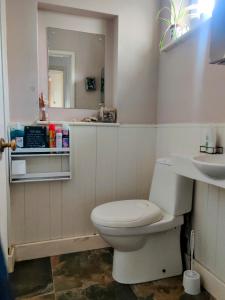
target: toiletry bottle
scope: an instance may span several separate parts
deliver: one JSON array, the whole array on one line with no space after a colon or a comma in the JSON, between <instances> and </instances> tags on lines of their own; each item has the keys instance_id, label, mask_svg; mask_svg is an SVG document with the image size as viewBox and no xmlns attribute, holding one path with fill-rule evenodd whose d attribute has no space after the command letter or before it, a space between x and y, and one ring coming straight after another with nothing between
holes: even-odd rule
<instances>
[{"instance_id":1,"label":"toiletry bottle","mask_svg":"<svg viewBox=\"0 0 225 300\"><path fill-rule=\"evenodd\" d=\"M70 140L69 131L69 127L65 125L63 125L62 134L62 144L63 148L69 148L70 146Z\"/></svg>"},{"instance_id":2,"label":"toiletry bottle","mask_svg":"<svg viewBox=\"0 0 225 300\"><path fill-rule=\"evenodd\" d=\"M10 132L10 136L11 140L16 140L16 143L18 148L23 148L24 146L24 126L19 123L18 123L13 127L11 128Z\"/></svg>"},{"instance_id":3,"label":"toiletry bottle","mask_svg":"<svg viewBox=\"0 0 225 300\"><path fill-rule=\"evenodd\" d=\"M56 148L62 148L62 129L60 128L56 128Z\"/></svg>"},{"instance_id":4,"label":"toiletry bottle","mask_svg":"<svg viewBox=\"0 0 225 300\"><path fill-rule=\"evenodd\" d=\"M43 93L42 92L39 98L39 120L42 121L47 121L48 117L47 108L47 102L44 97Z\"/></svg>"},{"instance_id":5,"label":"toiletry bottle","mask_svg":"<svg viewBox=\"0 0 225 300\"><path fill-rule=\"evenodd\" d=\"M207 151L208 146L209 136L208 137L208 133L207 131L206 136L205 145Z\"/></svg>"},{"instance_id":6,"label":"toiletry bottle","mask_svg":"<svg viewBox=\"0 0 225 300\"><path fill-rule=\"evenodd\" d=\"M49 147L51 148L55 148L56 146L56 134L55 125L53 124L49 124Z\"/></svg>"},{"instance_id":7,"label":"toiletry bottle","mask_svg":"<svg viewBox=\"0 0 225 300\"><path fill-rule=\"evenodd\" d=\"M212 127L209 127L207 130L206 138L206 142L207 146L206 147L207 153L212 154L216 153L216 128Z\"/></svg>"}]
</instances>

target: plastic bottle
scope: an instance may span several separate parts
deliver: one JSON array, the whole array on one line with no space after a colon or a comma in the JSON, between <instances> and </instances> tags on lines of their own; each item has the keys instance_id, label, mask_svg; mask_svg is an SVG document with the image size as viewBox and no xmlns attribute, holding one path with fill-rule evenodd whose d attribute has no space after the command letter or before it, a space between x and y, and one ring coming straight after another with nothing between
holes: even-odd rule
<instances>
[{"instance_id":1,"label":"plastic bottle","mask_svg":"<svg viewBox=\"0 0 225 300\"><path fill-rule=\"evenodd\" d=\"M63 125L62 134L62 147L65 148L69 148L70 146L70 140L69 131L69 127L67 125Z\"/></svg>"},{"instance_id":2,"label":"plastic bottle","mask_svg":"<svg viewBox=\"0 0 225 300\"><path fill-rule=\"evenodd\" d=\"M23 148L24 146L24 126L19 123L18 123L13 127L11 129L10 134L11 140L16 140L17 146L19 148Z\"/></svg>"},{"instance_id":3,"label":"plastic bottle","mask_svg":"<svg viewBox=\"0 0 225 300\"><path fill-rule=\"evenodd\" d=\"M56 131L55 124L49 124L49 147L51 148L55 148L56 146Z\"/></svg>"},{"instance_id":4,"label":"plastic bottle","mask_svg":"<svg viewBox=\"0 0 225 300\"><path fill-rule=\"evenodd\" d=\"M60 128L56 128L56 148L62 148L62 129Z\"/></svg>"},{"instance_id":5,"label":"plastic bottle","mask_svg":"<svg viewBox=\"0 0 225 300\"><path fill-rule=\"evenodd\" d=\"M217 140L216 133L216 129L215 127L211 127L209 128L208 137L208 147L210 147L209 152L210 153L215 153L216 144Z\"/></svg>"},{"instance_id":6,"label":"plastic bottle","mask_svg":"<svg viewBox=\"0 0 225 300\"><path fill-rule=\"evenodd\" d=\"M216 131L215 127L210 126L212 127L207 128L206 133L206 143L205 141L206 151L207 153L211 154L215 153L216 149Z\"/></svg>"}]
</instances>

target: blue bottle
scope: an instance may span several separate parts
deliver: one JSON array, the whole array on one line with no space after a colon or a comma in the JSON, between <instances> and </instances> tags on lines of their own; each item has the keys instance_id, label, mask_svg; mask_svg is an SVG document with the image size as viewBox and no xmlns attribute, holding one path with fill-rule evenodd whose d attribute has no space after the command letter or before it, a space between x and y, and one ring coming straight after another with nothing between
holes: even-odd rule
<instances>
[{"instance_id":1,"label":"blue bottle","mask_svg":"<svg viewBox=\"0 0 225 300\"><path fill-rule=\"evenodd\" d=\"M19 123L16 124L16 125L11 128L10 132L10 136L11 140L16 140L17 146L19 148L23 148L24 146L24 126Z\"/></svg>"}]
</instances>

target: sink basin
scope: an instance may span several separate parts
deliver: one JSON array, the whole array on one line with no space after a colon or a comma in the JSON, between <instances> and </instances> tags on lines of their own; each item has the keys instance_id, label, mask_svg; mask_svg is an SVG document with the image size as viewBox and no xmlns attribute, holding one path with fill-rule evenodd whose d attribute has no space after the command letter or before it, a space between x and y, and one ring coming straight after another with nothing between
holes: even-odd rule
<instances>
[{"instance_id":1,"label":"sink basin","mask_svg":"<svg viewBox=\"0 0 225 300\"><path fill-rule=\"evenodd\" d=\"M221 154L216 155L212 155L204 154L205 155L201 155L193 157L192 162L199 171L205 175L212 178L217 179L225 179L225 154L221 155Z\"/></svg>"}]
</instances>

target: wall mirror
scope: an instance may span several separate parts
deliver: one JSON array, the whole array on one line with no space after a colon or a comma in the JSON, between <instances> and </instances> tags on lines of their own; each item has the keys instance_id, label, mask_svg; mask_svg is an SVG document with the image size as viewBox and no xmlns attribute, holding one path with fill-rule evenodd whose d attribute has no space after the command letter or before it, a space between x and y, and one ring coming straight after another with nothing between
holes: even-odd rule
<instances>
[{"instance_id":1,"label":"wall mirror","mask_svg":"<svg viewBox=\"0 0 225 300\"><path fill-rule=\"evenodd\" d=\"M53 28L47 28L48 56L48 93L49 107L62 108L91 109L99 109L100 104L104 104L105 98L105 36L101 34L95 34L63 29Z\"/></svg>"}]
</instances>

